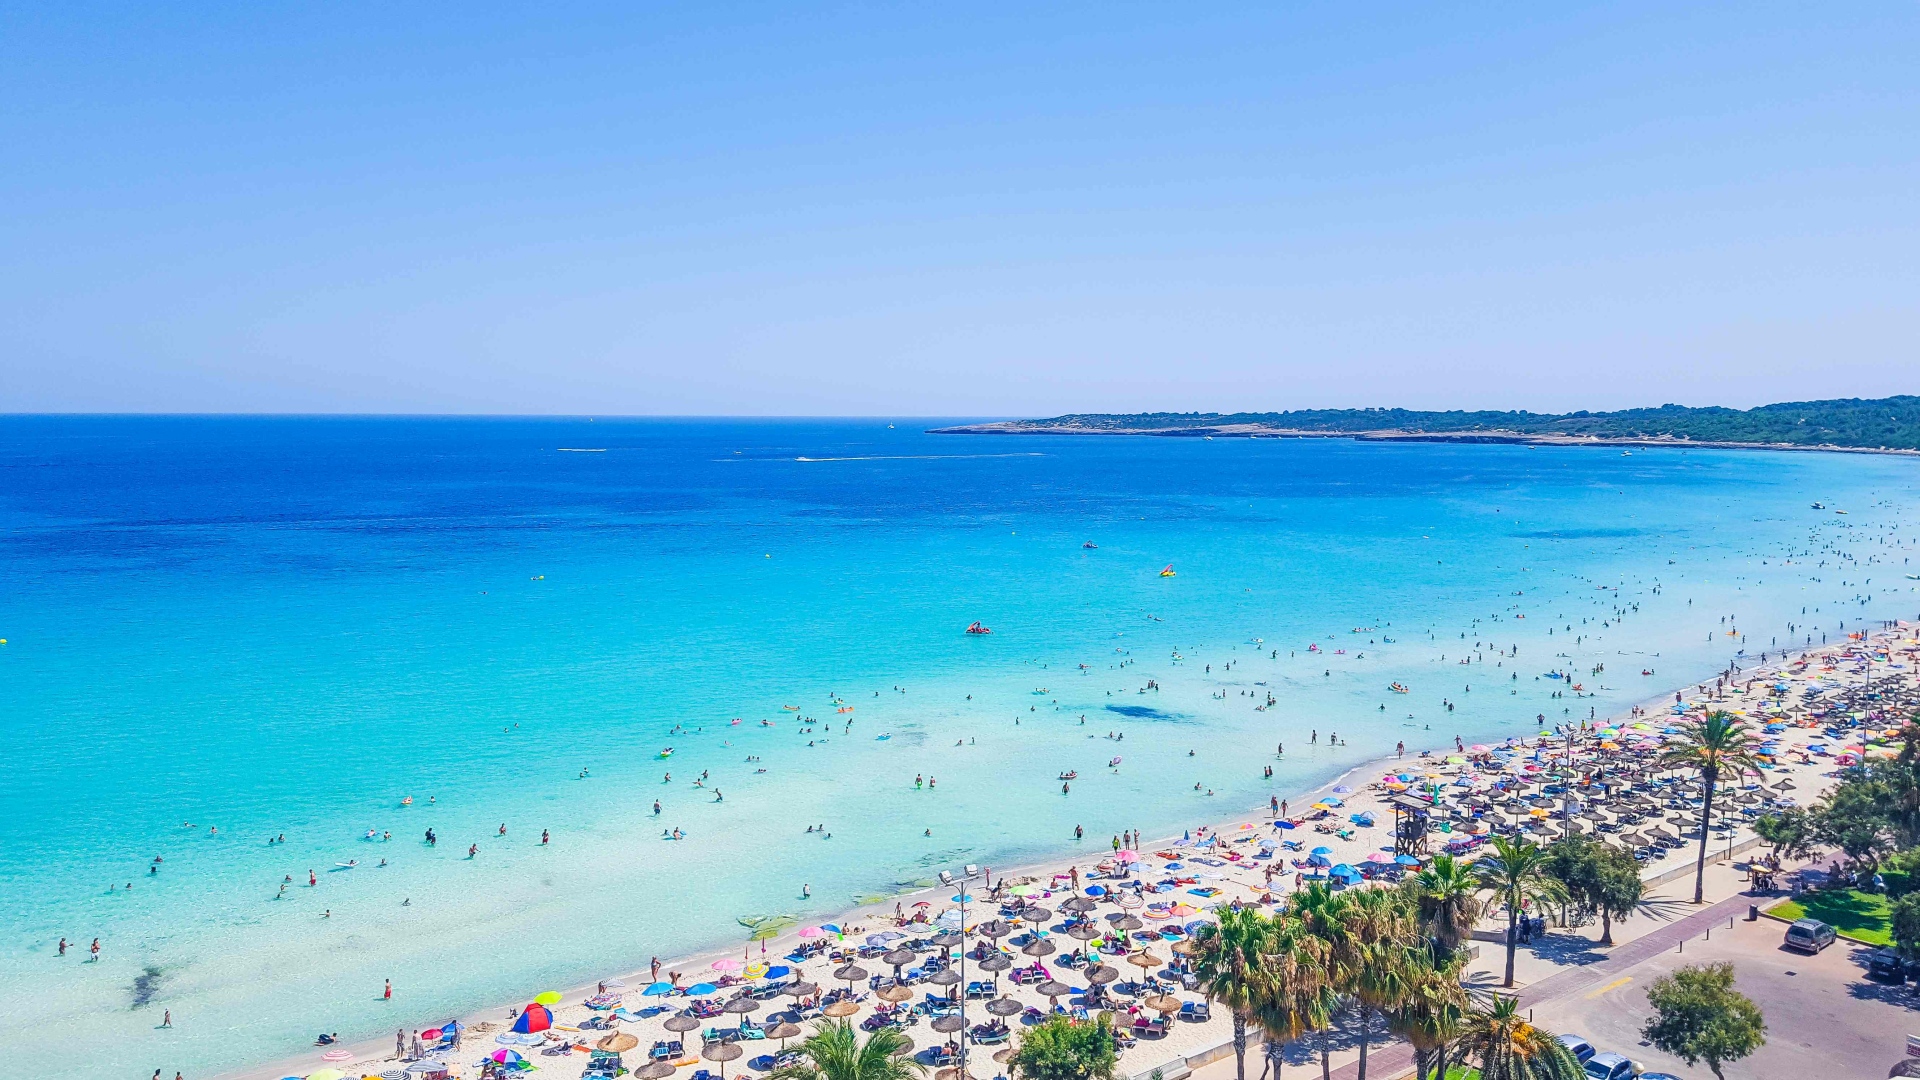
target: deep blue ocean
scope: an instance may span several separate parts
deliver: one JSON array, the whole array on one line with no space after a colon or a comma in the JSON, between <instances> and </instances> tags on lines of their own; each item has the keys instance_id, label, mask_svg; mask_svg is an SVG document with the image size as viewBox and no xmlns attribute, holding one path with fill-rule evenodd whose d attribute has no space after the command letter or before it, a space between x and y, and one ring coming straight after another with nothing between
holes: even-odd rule
<instances>
[{"instance_id":1,"label":"deep blue ocean","mask_svg":"<svg viewBox=\"0 0 1920 1080\"><path fill-rule=\"evenodd\" d=\"M37 1078L212 1074L303 1052L318 1030L367 1037L746 938L743 917L818 917L970 862L1006 867L1132 827L1159 836L1310 787L1381 752L1503 737L1649 700L1770 649L1920 612L1911 536L1920 460L1866 455L1270 440L934 436L929 421L7 417L0 419L0 814L0 974L13 991L0 1018L0 1061ZM1592 697L1555 697L1548 670L1574 671ZM1053 777L1079 770L1070 796Z\"/></svg>"}]
</instances>

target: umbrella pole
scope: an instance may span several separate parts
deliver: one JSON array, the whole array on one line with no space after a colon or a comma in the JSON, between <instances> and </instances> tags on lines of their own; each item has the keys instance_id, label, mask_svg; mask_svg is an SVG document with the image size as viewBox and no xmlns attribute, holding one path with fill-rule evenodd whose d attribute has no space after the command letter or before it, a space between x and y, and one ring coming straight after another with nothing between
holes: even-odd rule
<instances>
[{"instance_id":1,"label":"umbrella pole","mask_svg":"<svg viewBox=\"0 0 1920 1080\"><path fill-rule=\"evenodd\" d=\"M962 917L960 930L962 937L960 948L960 1017L963 1025L957 1035L958 1052L957 1056L958 1076L959 1080L966 1080L968 1075L966 1058L967 1046L966 1004L968 998L965 974L966 947L964 938L965 932L967 891L964 879L958 893Z\"/></svg>"}]
</instances>

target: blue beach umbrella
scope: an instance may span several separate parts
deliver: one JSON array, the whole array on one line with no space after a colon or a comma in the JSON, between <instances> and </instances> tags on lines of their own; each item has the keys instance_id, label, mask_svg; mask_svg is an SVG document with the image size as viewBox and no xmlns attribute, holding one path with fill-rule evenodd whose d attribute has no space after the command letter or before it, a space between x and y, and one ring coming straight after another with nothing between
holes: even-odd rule
<instances>
[{"instance_id":1,"label":"blue beach umbrella","mask_svg":"<svg viewBox=\"0 0 1920 1080\"><path fill-rule=\"evenodd\" d=\"M777 965L769 968L764 974L763 979L770 980L783 978L792 973L791 967L784 965Z\"/></svg>"},{"instance_id":2,"label":"blue beach umbrella","mask_svg":"<svg viewBox=\"0 0 1920 1080\"><path fill-rule=\"evenodd\" d=\"M961 893L950 898L951 902L958 903L971 903L975 899L969 894Z\"/></svg>"},{"instance_id":3,"label":"blue beach umbrella","mask_svg":"<svg viewBox=\"0 0 1920 1080\"><path fill-rule=\"evenodd\" d=\"M1309 866L1318 867L1325 867L1329 865L1330 861L1326 855L1316 853L1309 855L1305 861Z\"/></svg>"},{"instance_id":4,"label":"blue beach umbrella","mask_svg":"<svg viewBox=\"0 0 1920 1080\"><path fill-rule=\"evenodd\" d=\"M685 992L688 996L694 996L710 994L717 992L718 987L711 983L704 982L688 988Z\"/></svg>"},{"instance_id":5,"label":"blue beach umbrella","mask_svg":"<svg viewBox=\"0 0 1920 1080\"><path fill-rule=\"evenodd\" d=\"M1359 880L1363 877L1360 872L1352 866L1343 863L1335 866L1329 871L1330 876L1337 877L1350 882Z\"/></svg>"},{"instance_id":6,"label":"blue beach umbrella","mask_svg":"<svg viewBox=\"0 0 1920 1080\"><path fill-rule=\"evenodd\" d=\"M1420 860L1416 857L1406 854L1400 854L1395 857L1394 862L1403 866L1416 866L1420 865Z\"/></svg>"},{"instance_id":7,"label":"blue beach umbrella","mask_svg":"<svg viewBox=\"0 0 1920 1080\"><path fill-rule=\"evenodd\" d=\"M674 988L670 982L653 982L641 991L643 996L664 996L672 992Z\"/></svg>"},{"instance_id":8,"label":"blue beach umbrella","mask_svg":"<svg viewBox=\"0 0 1920 1080\"><path fill-rule=\"evenodd\" d=\"M1310 854L1315 855L1323 855L1321 856L1331 855L1333 852L1331 848L1327 846L1317 846L1311 850Z\"/></svg>"},{"instance_id":9,"label":"blue beach umbrella","mask_svg":"<svg viewBox=\"0 0 1920 1080\"><path fill-rule=\"evenodd\" d=\"M1084 891L1089 896L1097 897L1106 895L1107 891L1105 887L1098 885L1092 885L1087 887Z\"/></svg>"}]
</instances>

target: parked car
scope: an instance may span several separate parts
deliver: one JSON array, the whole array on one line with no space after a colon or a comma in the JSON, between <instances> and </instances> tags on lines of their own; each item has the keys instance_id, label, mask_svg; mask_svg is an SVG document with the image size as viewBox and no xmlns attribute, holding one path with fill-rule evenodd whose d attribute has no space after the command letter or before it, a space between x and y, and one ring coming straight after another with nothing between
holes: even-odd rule
<instances>
[{"instance_id":1,"label":"parked car","mask_svg":"<svg viewBox=\"0 0 1920 1080\"><path fill-rule=\"evenodd\" d=\"M1920 973L1915 964L1904 959L1893 949L1883 948L1870 953L1867 963L1869 977L1879 980L1900 983Z\"/></svg>"},{"instance_id":2,"label":"parked car","mask_svg":"<svg viewBox=\"0 0 1920 1080\"><path fill-rule=\"evenodd\" d=\"M1596 1049L1582 1036L1570 1034L1563 1034L1558 1036L1559 1041L1571 1052L1582 1065L1595 1055Z\"/></svg>"},{"instance_id":3,"label":"parked car","mask_svg":"<svg viewBox=\"0 0 1920 1080\"><path fill-rule=\"evenodd\" d=\"M1608 1052L1595 1054L1584 1063L1584 1071L1591 1080L1632 1080L1635 1075L1631 1061L1622 1054Z\"/></svg>"},{"instance_id":4,"label":"parked car","mask_svg":"<svg viewBox=\"0 0 1920 1080\"><path fill-rule=\"evenodd\" d=\"M1833 927L1817 919L1803 918L1792 923L1785 932L1784 943L1786 947L1814 954L1818 953L1835 941L1837 935Z\"/></svg>"}]
</instances>

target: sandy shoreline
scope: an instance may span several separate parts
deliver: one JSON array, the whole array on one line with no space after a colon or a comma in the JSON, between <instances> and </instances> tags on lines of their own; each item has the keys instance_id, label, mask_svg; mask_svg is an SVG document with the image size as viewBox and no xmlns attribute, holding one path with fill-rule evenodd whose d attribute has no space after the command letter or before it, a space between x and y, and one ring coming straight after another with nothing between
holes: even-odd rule
<instances>
[{"instance_id":1,"label":"sandy shoreline","mask_svg":"<svg viewBox=\"0 0 1920 1080\"><path fill-rule=\"evenodd\" d=\"M1458 432L1428 432L1388 429L1365 431L1332 431L1278 428L1257 424L1231 424L1170 428L1100 428L1080 426L1045 426L1026 421L1008 421L928 429L928 434L989 435L1135 436L1177 438L1348 439L1363 442L1397 442L1503 444L1557 447L1601 447L1762 450L1920 456L1920 451L1898 448L1704 440L1624 436L1576 436L1503 431Z\"/></svg>"},{"instance_id":2,"label":"sandy shoreline","mask_svg":"<svg viewBox=\"0 0 1920 1080\"><path fill-rule=\"evenodd\" d=\"M802 941L797 934L803 926L832 922L847 926L849 939L892 927L895 904L908 907L925 900L935 912L950 905L954 887L937 885L889 895L882 900L796 923L765 943L764 955L770 959L783 957ZM1374 776L1418 758L1422 748L1438 755L1433 762L1455 751L1441 738L1438 746L1408 748L1406 757L1386 754L1363 761L1316 785L1286 794L1275 791L1274 796L1302 809L1328 792L1361 776ZM1031 876L1044 882L1077 866L1084 873L1111 854L1110 842L1089 834L1084 847L1013 867L982 867L995 877ZM1891 641L1911 631L1897 627L1870 634L1866 642L1843 641L1782 651L1777 659L1741 671L1730 686L1752 682L1800 663L1870 643ZM268 1080L304 1074L327 1064L345 1068L348 1062L323 1062L317 1046L296 1056L223 1074L220 1080ZM1673 687L1601 720L1599 724L1661 718L1677 693L1695 701L1714 685L1710 680ZM713 962L726 958L752 958L757 949L751 942L661 960L661 970L683 973L686 982L701 981ZM1240 832L1246 822L1270 823L1269 803L1261 801L1234 815L1216 817L1203 828L1222 835ZM330 1048L350 1050L354 1064L392 1060L392 1043L384 1036ZM483 1022L501 1026L509 1011L525 1004L516 999L472 1012L459 1018L470 1027ZM1335 861L1355 861L1381 837L1377 834L1342 842L1326 836L1317 841L1337 846ZM554 1012L578 1006L599 988L590 984L567 990ZM634 989L651 981L647 967L608 973ZM1169 836L1141 842L1141 852L1172 847L1181 837ZM1218 874L1220 882L1260 892L1259 884ZM446 1016L414 1017L406 1026L410 1032ZM1362 782L1347 799L1356 801L1371 796ZM1802 794L1809 802L1816 792L1809 788ZM1634 707L1643 711L1642 718L1630 715ZM1351 860L1347 848L1357 850Z\"/></svg>"}]
</instances>

